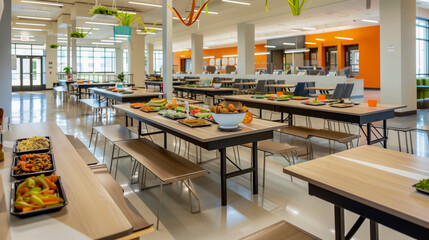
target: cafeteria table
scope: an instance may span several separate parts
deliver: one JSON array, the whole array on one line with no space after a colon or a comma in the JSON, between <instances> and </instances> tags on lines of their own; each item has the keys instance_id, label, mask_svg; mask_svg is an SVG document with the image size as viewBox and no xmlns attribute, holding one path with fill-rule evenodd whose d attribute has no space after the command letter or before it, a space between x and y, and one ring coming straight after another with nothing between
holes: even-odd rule
<instances>
[{"instance_id":1,"label":"cafeteria table","mask_svg":"<svg viewBox=\"0 0 429 240\"><path fill-rule=\"evenodd\" d=\"M154 86L159 88L159 91L162 91L163 87L162 88L163 84L163 81L150 81L146 80L145 83L145 84L147 90L149 86ZM173 86L182 85L182 84L186 84L186 82L184 81L173 80Z\"/></svg>"},{"instance_id":2,"label":"cafeteria table","mask_svg":"<svg viewBox=\"0 0 429 240\"><path fill-rule=\"evenodd\" d=\"M370 240L379 239L378 223L417 239L428 239L429 233L429 195L417 192L412 186L421 180L429 178L429 158L427 158L367 145L284 168L284 173L308 182L309 195L317 197L334 205L335 229L335 240L351 239L366 219L370 219ZM346 234L344 219L345 218L344 208L361 216Z\"/></svg>"},{"instance_id":3,"label":"cafeteria table","mask_svg":"<svg viewBox=\"0 0 429 240\"><path fill-rule=\"evenodd\" d=\"M329 91L331 91L335 90L335 87L305 87L306 90L313 90L321 92L319 93L322 94L329 94Z\"/></svg>"},{"instance_id":4,"label":"cafeteria table","mask_svg":"<svg viewBox=\"0 0 429 240\"><path fill-rule=\"evenodd\" d=\"M174 86L173 89L178 92L178 96L180 91L181 95L179 96L183 98L183 92L187 92L191 94L191 98L194 99L196 98L196 94L202 94L208 97L208 96L213 98L213 106L215 103L215 96L233 95L235 91L239 90L235 88L222 88L202 87L190 87L178 86Z\"/></svg>"},{"instance_id":5,"label":"cafeteria table","mask_svg":"<svg viewBox=\"0 0 429 240\"><path fill-rule=\"evenodd\" d=\"M218 150L220 154L221 195L221 203L223 206L227 205L227 179L237 176L253 172L252 176L253 194L258 194L258 165L257 142L260 141L273 138L273 130L287 126L284 124L257 119L253 119L253 122L247 125L240 124L241 130L234 132L230 132L220 131L217 124L212 124L207 127L191 128L171 119L163 117L155 113L146 113L137 109L131 108L129 104L122 104L112 106L116 109L125 112L127 117L130 117L139 121L139 133L141 136L141 130L142 122L162 131L155 134L164 133L164 148L167 148L167 133L170 134L208 150ZM233 172L226 172L226 165L227 161L226 148L240 145L247 143L252 143L252 154L251 167L243 169L233 163L238 170Z\"/></svg>"},{"instance_id":6,"label":"cafeteria table","mask_svg":"<svg viewBox=\"0 0 429 240\"><path fill-rule=\"evenodd\" d=\"M76 83L78 82L71 84L70 86L74 87L78 89L78 99L81 99L82 91L82 89L86 89L96 87L112 87L116 85L116 83L115 82L103 83ZM130 84L126 83L123 85L128 86L134 86L134 84Z\"/></svg>"},{"instance_id":7,"label":"cafeteria table","mask_svg":"<svg viewBox=\"0 0 429 240\"><path fill-rule=\"evenodd\" d=\"M158 98L161 93L151 91L144 89L132 89L133 93L129 94L126 94L118 92L113 92L103 88L90 88L100 101L101 97L118 102L137 102L150 101L150 99L154 98Z\"/></svg>"},{"instance_id":8,"label":"cafeteria table","mask_svg":"<svg viewBox=\"0 0 429 240\"><path fill-rule=\"evenodd\" d=\"M260 109L261 114L262 109L280 112L281 114L281 120L283 123L283 113L288 113L287 121L291 127L293 124L293 114L305 116L339 121L358 124L361 129L366 136L368 145L374 144L380 142L387 149L387 119L395 118L395 109L403 108L407 106L399 105L395 105L379 104L375 107L370 107L365 103L346 108L336 108L328 105L314 106L302 104L302 100L279 101L273 101L265 99L258 99L252 98L252 95L237 95L233 96L225 96L225 100L238 101L249 107ZM382 134L375 127L373 132L373 123L379 121L383 121ZM378 135L378 139L372 140L372 135ZM361 126L366 125L366 133Z\"/></svg>"}]
</instances>

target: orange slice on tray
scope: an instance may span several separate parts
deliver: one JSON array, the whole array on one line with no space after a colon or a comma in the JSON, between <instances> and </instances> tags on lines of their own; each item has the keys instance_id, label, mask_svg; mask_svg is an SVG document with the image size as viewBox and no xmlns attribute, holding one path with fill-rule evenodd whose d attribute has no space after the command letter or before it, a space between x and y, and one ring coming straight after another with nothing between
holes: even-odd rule
<instances>
[{"instance_id":1,"label":"orange slice on tray","mask_svg":"<svg viewBox=\"0 0 429 240\"><path fill-rule=\"evenodd\" d=\"M242 122L244 124L250 124L252 122L253 118L253 116L251 112L247 112Z\"/></svg>"}]
</instances>

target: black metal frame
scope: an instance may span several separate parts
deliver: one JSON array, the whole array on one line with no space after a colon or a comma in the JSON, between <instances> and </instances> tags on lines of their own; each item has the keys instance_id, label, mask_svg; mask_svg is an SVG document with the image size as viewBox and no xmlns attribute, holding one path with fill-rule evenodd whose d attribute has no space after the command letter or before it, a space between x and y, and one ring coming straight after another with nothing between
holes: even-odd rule
<instances>
[{"instance_id":1,"label":"black metal frame","mask_svg":"<svg viewBox=\"0 0 429 240\"><path fill-rule=\"evenodd\" d=\"M370 240L378 240L378 223L393 229L414 238L421 239L428 239L429 233L429 228L417 224L389 213L378 208L373 207L349 198L311 183L308 183L309 191L309 195L317 197L335 205L334 209L335 217L335 240L341 240L350 239L360 227L367 217L370 221ZM347 235L345 235L344 218L344 208L359 215L360 216Z\"/></svg>"},{"instance_id":2,"label":"black metal frame","mask_svg":"<svg viewBox=\"0 0 429 240\"><path fill-rule=\"evenodd\" d=\"M190 93L191 95L191 99L196 99L196 94L201 94L206 96L207 97L212 97L213 99L213 105L216 104L215 100L215 96L233 95L236 90L237 89L230 89L212 90L207 90L203 88L188 88L186 89L174 87L174 90L178 92L178 96L180 91L181 93L180 97L181 96L183 99L183 93L186 92Z\"/></svg>"}]
</instances>

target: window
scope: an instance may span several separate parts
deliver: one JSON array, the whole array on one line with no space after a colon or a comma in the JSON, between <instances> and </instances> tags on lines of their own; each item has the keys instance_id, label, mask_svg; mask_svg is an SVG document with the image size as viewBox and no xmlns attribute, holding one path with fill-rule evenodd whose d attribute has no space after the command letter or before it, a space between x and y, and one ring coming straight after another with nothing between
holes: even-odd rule
<instances>
[{"instance_id":1,"label":"window","mask_svg":"<svg viewBox=\"0 0 429 240\"><path fill-rule=\"evenodd\" d=\"M76 61L77 67L77 72L82 73L112 73L116 72L116 52L115 48L107 48L85 47L77 47L76 51L77 57ZM67 64L67 46L59 46L57 50L57 57L58 67L57 71L62 72L64 68Z\"/></svg>"},{"instance_id":2,"label":"window","mask_svg":"<svg viewBox=\"0 0 429 240\"><path fill-rule=\"evenodd\" d=\"M63 72L63 70L67 65L67 47L65 46L59 46L57 49L57 72Z\"/></svg>"},{"instance_id":3,"label":"window","mask_svg":"<svg viewBox=\"0 0 429 240\"><path fill-rule=\"evenodd\" d=\"M429 75L429 49L428 45L429 41L429 21L425 19L417 18L416 23L416 73L417 77L428 77Z\"/></svg>"},{"instance_id":4,"label":"window","mask_svg":"<svg viewBox=\"0 0 429 240\"><path fill-rule=\"evenodd\" d=\"M123 71L124 73L128 73L129 69L129 54L128 49L124 49L123 52Z\"/></svg>"},{"instance_id":5,"label":"window","mask_svg":"<svg viewBox=\"0 0 429 240\"><path fill-rule=\"evenodd\" d=\"M162 50L154 50L154 73L161 73L161 69L163 62L163 58L162 54L163 54Z\"/></svg>"}]
</instances>

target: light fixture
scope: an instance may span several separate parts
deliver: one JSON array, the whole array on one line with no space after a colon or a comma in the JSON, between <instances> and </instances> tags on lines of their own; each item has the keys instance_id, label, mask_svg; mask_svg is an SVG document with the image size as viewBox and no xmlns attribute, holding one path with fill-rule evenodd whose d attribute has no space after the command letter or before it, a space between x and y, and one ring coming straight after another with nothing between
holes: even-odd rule
<instances>
[{"instance_id":1,"label":"light fixture","mask_svg":"<svg viewBox=\"0 0 429 240\"><path fill-rule=\"evenodd\" d=\"M295 46L297 44L293 43L285 43L287 42L283 43L283 45L291 46Z\"/></svg>"},{"instance_id":2,"label":"light fixture","mask_svg":"<svg viewBox=\"0 0 429 240\"><path fill-rule=\"evenodd\" d=\"M85 27L76 27L76 29L88 30L92 29L94 31L101 30L99 28L95 28Z\"/></svg>"},{"instance_id":3,"label":"light fixture","mask_svg":"<svg viewBox=\"0 0 429 240\"><path fill-rule=\"evenodd\" d=\"M157 33L151 32L144 32L138 31L137 34L140 35L153 35Z\"/></svg>"},{"instance_id":4,"label":"light fixture","mask_svg":"<svg viewBox=\"0 0 429 240\"><path fill-rule=\"evenodd\" d=\"M57 40L67 40L67 38L64 38L61 37L57 38Z\"/></svg>"},{"instance_id":5,"label":"light fixture","mask_svg":"<svg viewBox=\"0 0 429 240\"><path fill-rule=\"evenodd\" d=\"M30 41L33 42L37 40L33 39L30 39L24 40L20 38L11 38L11 40L16 41L22 41L26 42Z\"/></svg>"},{"instance_id":6,"label":"light fixture","mask_svg":"<svg viewBox=\"0 0 429 240\"><path fill-rule=\"evenodd\" d=\"M84 23L88 24L103 25L112 26L117 25L115 23L111 23L99 22L92 22L88 21Z\"/></svg>"},{"instance_id":7,"label":"light fixture","mask_svg":"<svg viewBox=\"0 0 429 240\"><path fill-rule=\"evenodd\" d=\"M306 30L316 30L316 28L312 27L304 27L301 29Z\"/></svg>"},{"instance_id":8,"label":"light fixture","mask_svg":"<svg viewBox=\"0 0 429 240\"><path fill-rule=\"evenodd\" d=\"M28 23L20 22L16 22L17 25L22 25L37 26L46 26L46 24L38 23Z\"/></svg>"},{"instance_id":9,"label":"light fixture","mask_svg":"<svg viewBox=\"0 0 429 240\"><path fill-rule=\"evenodd\" d=\"M118 37L127 38L130 36L126 35L122 35L118 34L114 36Z\"/></svg>"},{"instance_id":10,"label":"light fixture","mask_svg":"<svg viewBox=\"0 0 429 240\"><path fill-rule=\"evenodd\" d=\"M163 6L161 5L148 3L138 2L129 1L128 3L131 4L142 5L146 6L157 7L161 8Z\"/></svg>"},{"instance_id":11,"label":"light fixture","mask_svg":"<svg viewBox=\"0 0 429 240\"><path fill-rule=\"evenodd\" d=\"M29 31L43 31L43 29L39 29L25 28L20 28L15 27L11 28L14 30Z\"/></svg>"},{"instance_id":12,"label":"light fixture","mask_svg":"<svg viewBox=\"0 0 429 240\"><path fill-rule=\"evenodd\" d=\"M113 43L101 42L92 42L92 44L99 45L115 45Z\"/></svg>"},{"instance_id":13,"label":"light fixture","mask_svg":"<svg viewBox=\"0 0 429 240\"><path fill-rule=\"evenodd\" d=\"M209 49L209 47L203 47L203 49Z\"/></svg>"},{"instance_id":14,"label":"light fixture","mask_svg":"<svg viewBox=\"0 0 429 240\"><path fill-rule=\"evenodd\" d=\"M50 11L45 10L41 10L29 8L22 8L19 10L23 11L32 12L47 13L50 13Z\"/></svg>"},{"instance_id":15,"label":"light fixture","mask_svg":"<svg viewBox=\"0 0 429 240\"><path fill-rule=\"evenodd\" d=\"M204 56L203 59L208 59L215 58L215 56Z\"/></svg>"},{"instance_id":16,"label":"light fixture","mask_svg":"<svg viewBox=\"0 0 429 240\"><path fill-rule=\"evenodd\" d=\"M180 52L185 51L189 51L189 49L179 49L177 50L173 50L173 52Z\"/></svg>"},{"instance_id":17,"label":"light fixture","mask_svg":"<svg viewBox=\"0 0 429 240\"><path fill-rule=\"evenodd\" d=\"M224 58L229 57L238 57L238 55L236 54L232 54L234 55L225 55L221 56Z\"/></svg>"},{"instance_id":18,"label":"light fixture","mask_svg":"<svg viewBox=\"0 0 429 240\"><path fill-rule=\"evenodd\" d=\"M62 7L65 6L61 3L55 2L37 1L21 0L21 2L26 3L30 3L43 5L47 5L54 6Z\"/></svg>"},{"instance_id":19,"label":"light fixture","mask_svg":"<svg viewBox=\"0 0 429 240\"><path fill-rule=\"evenodd\" d=\"M346 40L355 40L353 38L341 37L336 37L338 36L334 37L337 39Z\"/></svg>"},{"instance_id":20,"label":"light fixture","mask_svg":"<svg viewBox=\"0 0 429 240\"><path fill-rule=\"evenodd\" d=\"M302 30L296 29L290 29L290 31L296 32L300 32Z\"/></svg>"},{"instance_id":21,"label":"light fixture","mask_svg":"<svg viewBox=\"0 0 429 240\"><path fill-rule=\"evenodd\" d=\"M257 53L253 54L255 55L267 55L271 53L269 52L259 52Z\"/></svg>"},{"instance_id":22,"label":"light fixture","mask_svg":"<svg viewBox=\"0 0 429 240\"><path fill-rule=\"evenodd\" d=\"M363 22L376 23L377 23L379 22L375 20L365 19L360 20Z\"/></svg>"},{"instance_id":23,"label":"light fixture","mask_svg":"<svg viewBox=\"0 0 429 240\"><path fill-rule=\"evenodd\" d=\"M222 0L222 2L226 2L231 3L243 5L252 5L250 3L246 2L237 1L229 0Z\"/></svg>"},{"instance_id":24,"label":"light fixture","mask_svg":"<svg viewBox=\"0 0 429 240\"><path fill-rule=\"evenodd\" d=\"M217 12L207 11L207 13L216 15L220 14ZM194 12L198 12L199 11L195 9ZM205 10L204 12L206 12Z\"/></svg>"},{"instance_id":25,"label":"light fixture","mask_svg":"<svg viewBox=\"0 0 429 240\"><path fill-rule=\"evenodd\" d=\"M145 28L151 30L152 29L162 31L162 28L152 27L147 27Z\"/></svg>"},{"instance_id":26,"label":"light fixture","mask_svg":"<svg viewBox=\"0 0 429 240\"><path fill-rule=\"evenodd\" d=\"M108 39L110 40L103 40L105 39L101 40L101 42L109 42L113 43L118 42L122 42L122 40L117 40L119 39L113 40Z\"/></svg>"},{"instance_id":27,"label":"light fixture","mask_svg":"<svg viewBox=\"0 0 429 240\"><path fill-rule=\"evenodd\" d=\"M136 13L137 12L130 11L118 10L118 12L126 14L125 13L132 15L135 15Z\"/></svg>"},{"instance_id":28,"label":"light fixture","mask_svg":"<svg viewBox=\"0 0 429 240\"><path fill-rule=\"evenodd\" d=\"M320 41L325 41L325 39L319 38L315 38L315 40Z\"/></svg>"},{"instance_id":29,"label":"light fixture","mask_svg":"<svg viewBox=\"0 0 429 240\"><path fill-rule=\"evenodd\" d=\"M67 41L57 41L57 43L67 43Z\"/></svg>"},{"instance_id":30,"label":"light fixture","mask_svg":"<svg viewBox=\"0 0 429 240\"><path fill-rule=\"evenodd\" d=\"M265 48L276 48L276 46L269 45L265 45Z\"/></svg>"},{"instance_id":31,"label":"light fixture","mask_svg":"<svg viewBox=\"0 0 429 240\"><path fill-rule=\"evenodd\" d=\"M114 39L119 40L128 40L128 38L124 38L118 37L114 38L116 37L109 37L109 39L111 39L116 40Z\"/></svg>"},{"instance_id":32,"label":"light fixture","mask_svg":"<svg viewBox=\"0 0 429 240\"><path fill-rule=\"evenodd\" d=\"M316 43L314 42L305 42L305 44L312 45L316 45Z\"/></svg>"},{"instance_id":33,"label":"light fixture","mask_svg":"<svg viewBox=\"0 0 429 240\"><path fill-rule=\"evenodd\" d=\"M24 36L29 38L36 37L32 35L21 35L17 34L12 36L16 37L20 37Z\"/></svg>"},{"instance_id":34,"label":"light fixture","mask_svg":"<svg viewBox=\"0 0 429 240\"><path fill-rule=\"evenodd\" d=\"M284 53L299 53L308 52L311 50L307 49L287 49L289 50L285 50Z\"/></svg>"},{"instance_id":35,"label":"light fixture","mask_svg":"<svg viewBox=\"0 0 429 240\"><path fill-rule=\"evenodd\" d=\"M41 20L46 20L50 21L51 19L52 18L40 17L24 16L16 16L19 18L26 19Z\"/></svg>"}]
</instances>

